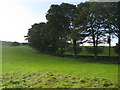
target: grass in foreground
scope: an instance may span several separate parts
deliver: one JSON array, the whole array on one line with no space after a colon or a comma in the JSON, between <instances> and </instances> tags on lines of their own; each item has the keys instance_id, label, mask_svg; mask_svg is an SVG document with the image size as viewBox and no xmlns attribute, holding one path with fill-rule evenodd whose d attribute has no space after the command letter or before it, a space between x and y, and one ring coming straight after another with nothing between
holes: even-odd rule
<instances>
[{"instance_id":1,"label":"grass in foreground","mask_svg":"<svg viewBox=\"0 0 120 90\"><path fill-rule=\"evenodd\" d=\"M3 66L2 64L3 72L3 87L26 87L24 86L31 87L55 87L71 87L75 88L76 87L115 87L119 85L117 85L118 75L118 65L116 64L101 63L97 62L87 61L83 59L62 58L41 54L37 52L29 47L25 47L21 46L17 47L7 46L3 46ZM85 81L86 83L82 83L80 80L83 79L83 82ZM53 74L53 76L49 76L48 74ZM53 77L57 78L54 81ZM22 78L25 76L27 78ZM50 84L45 84L48 82ZM75 83L73 85L73 82L77 82ZM74 78L75 78L75 80L71 79ZM66 78L64 77L65 75L66 77ZM33 84L33 86L30 85ZM95 81L93 80L96 79ZM93 84L96 83L95 85ZM69 77L70 75L70 79ZM49 80L50 78L50 82Z\"/></svg>"},{"instance_id":2,"label":"grass in foreground","mask_svg":"<svg viewBox=\"0 0 120 90\"><path fill-rule=\"evenodd\" d=\"M7 73L3 75L4 81L3 80L4 84L3 82L3 88L85 88L83 87L88 88L114 88L118 87L118 86L117 82L114 82L114 81L102 78L87 78L85 77L83 78L71 76L70 74L60 74L52 72L36 72L38 73L33 72L32 73L22 74L18 73L8 74Z\"/></svg>"}]
</instances>

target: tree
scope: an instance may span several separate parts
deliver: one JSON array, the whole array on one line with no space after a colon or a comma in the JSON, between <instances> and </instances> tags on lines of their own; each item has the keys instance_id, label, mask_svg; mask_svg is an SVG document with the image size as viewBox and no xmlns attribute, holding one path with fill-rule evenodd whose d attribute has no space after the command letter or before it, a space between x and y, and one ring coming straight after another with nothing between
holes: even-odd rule
<instances>
[{"instance_id":1,"label":"tree","mask_svg":"<svg viewBox=\"0 0 120 90\"><path fill-rule=\"evenodd\" d=\"M42 23L31 25L33 26L29 29L28 34L26 37L27 38L30 45L31 46L36 49L42 52L54 54L59 53L59 54L63 54L69 38L72 41L74 54L77 55L77 47L79 44L79 42L83 43L83 41L86 37L88 43L92 43L93 45L95 59L96 59L99 52L98 47L99 44L105 42L105 36L108 36L109 50L109 55L110 57L111 39L112 34L114 36L115 34L118 38L118 46L120 50L120 25L119 27L120 21L120 15L119 6L120 4L116 2L117 3L107 3L99 2L101 3L93 2L86 2L84 3L80 3L77 7L74 5L66 3L63 3L59 5L51 5L51 6L46 15L47 22L46 23Z\"/></svg>"},{"instance_id":2,"label":"tree","mask_svg":"<svg viewBox=\"0 0 120 90\"><path fill-rule=\"evenodd\" d=\"M120 0L117 4L118 11L117 14L118 15L117 20L118 18L117 24L119 29L118 32L118 50L120 50L120 26L119 27L120 23ZM119 52L119 62L120 60L120 51Z\"/></svg>"},{"instance_id":3,"label":"tree","mask_svg":"<svg viewBox=\"0 0 120 90\"><path fill-rule=\"evenodd\" d=\"M60 4L62 5L51 5L51 6L46 15L47 22L46 24L44 23L37 24L31 25L33 26L29 29L28 34L26 37L26 38L32 47L40 51L50 53L55 53L59 51L59 49L62 55L64 52L64 48L66 47L67 41L68 36L70 28L72 28L72 21L74 20L75 16L75 14L76 6L70 4L64 3Z\"/></svg>"},{"instance_id":4,"label":"tree","mask_svg":"<svg viewBox=\"0 0 120 90\"><path fill-rule=\"evenodd\" d=\"M113 31L114 33L113 22L112 18L114 15L114 8L116 8L112 6L116 5L112 2L104 2L106 3L102 3L104 4L102 5L104 13L102 13L103 15L103 22L102 27L103 27L105 31L105 36L106 34L108 41L107 39L107 43L109 44L109 56L111 56L111 43L112 37L114 37Z\"/></svg>"},{"instance_id":5,"label":"tree","mask_svg":"<svg viewBox=\"0 0 120 90\"><path fill-rule=\"evenodd\" d=\"M48 34L50 35L48 35L51 41L52 42L54 43L51 43L52 46L55 50L56 52L60 47L61 49L61 55L63 53L63 49L65 45L64 46L67 37L67 33L69 29L68 30L69 23L68 22L68 18L66 17L65 16L63 9L58 5L51 5L51 6L47 13L46 18L48 21L47 22L47 26L48 28L47 29L49 33Z\"/></svg>"},{"instance_id":6,"label":"tree","mask_svg":"<svg viewBox=\"0 0 120 90\"><path fill-rule=\"evenodd\" d=\"M64 51L62 50L64 49L66 44L67 44L67 39L69 35L70 31L70 29L73 29L73 20L75 19L76 15L76 6L74 5L69 4L65 3L60 4L62 5L51 5L50 9L49 9L47 14L46 17L48 21L47 23L48 29L51 33L50 35L53 35L51 36L52 40L56 41L55 42L53 42L57 44L53 47L57 46L56 50L57 49L58 51L60 47L61 50L61 53L62 55ZM53 34L54 32L54 36Z\"/></svg>"},{"instance_id":7,"label":"tree","mask_svg":"<svg viewBox=\"0 0 120 90\"><path fill-rule=\"evenodd\" d=\"M25 36L29 43L29 45L37 50L41 51L45 51L44 48L45 45L43 45L43 37L44 33L43 32L45 29L45 23L42 23L42 22L38 24L37 23L33 25L32 26L29 30L27 36Z\"/></svg>"},{"instance_id":8,"label":"tree","mask_svg":"<svg viewBox=\"0 0 120 90\"><path fill-rule=\"evenodd\" d=\"M63 3L59 6L63 9L64 15L68 20L69 29L74 29L74 22L72 22L76 19L78 12L77 14L77 9L75 5L66 3Z\"/></svg>"},{"instance_id":9,"label":"tree","mask_svg":"<svg viewBox=\"0 0 120 90\"><path fill-rule=\"evenodd\" d=\"M85 32L88 36L87 37L89 42L90 40L93 44L94 50L94 55L96 60L97 58L98 51L97 48L98 44L102 43L101 40L101 39L105 34L104 30L102 28L103 18L103 14L102 14L103 12L102 3L90 2L85 2L87 3L82 3L78 5L78 9L79 13L78 18L76 20L77 26L78 24L80 28L84 29L84 34Z\"/></svg>"},{"instance_id":10,"label":"tree","mask_svg":"<svg viewBox=\"0 0 120 90\"><path fill-rule=\"evenodd\" d=\"M65 14L65 17L67 17L69 21L68 24L69 22L69 30L68 35L68 39L72 40L73 46L74 55L77 55L78 50L77 52L78 48L77 50L78 43L77 45L77 40L79 40L79 36L78 32L75 28L74 23L75 18L76 20L77 14L76 6L71 4L63 3L60 5L63 9Z\"/></svg>"},{"instance_id":11,"label":"tree","mask_svg":"<svg viewBox=\"0 0 120 90\"><path fill-rule=\"evenodd\" d=\"M119 54L119 49L118 44L116 44L115 49L115 53Z\"/></svg>"},{"instance_id":12,"label":"tree","mask_svg":"<svg viewBox=\"0 0 120 90\"><path fill-rule=\"evenodd\" d=\"M108 29L107 32L109 35L110 40L112 39L110 38L111 36L112 35L117 37L118 39L118 47L120 47L120 25L119 27L120 23L120 2L110 2L108 3L109 2L105 3L106 10L106 14L108 14L106 18L105 16L106 21L105 24L106 22L105 27L106 28ZM120 57L120 54L119 55Z\"/></svg>"},{"instance_id":13,"label":"tree","mask_svg":"<svg viewBox=\"0 0 120 90\"><path fill-rule=\"evenodd\" d=\"M84 33L83 35L81 30L81 32L77 29L71 29L70 36L69 34L69 39L72 41L74 54L76 56L79 51L77 50L80 50L76 47L79 46L80 43L82 43L82 41L84 38Z\"/></svg>"},{"instance_id":14,"label":"tree","mask_svg":"<svg viewBox=\"0 0 120 90\"><path fill-rule=\"evenodd\" d=\"M116 35L118 39L118 50L120 50L120 1L115 3L114 3L113 7L115 8L114 11L112 18L113 24L112 22L113 25L115 37ZM120 52L118 54L119 56L119 60L120 58Z\"/></svg>"}]
</instances>

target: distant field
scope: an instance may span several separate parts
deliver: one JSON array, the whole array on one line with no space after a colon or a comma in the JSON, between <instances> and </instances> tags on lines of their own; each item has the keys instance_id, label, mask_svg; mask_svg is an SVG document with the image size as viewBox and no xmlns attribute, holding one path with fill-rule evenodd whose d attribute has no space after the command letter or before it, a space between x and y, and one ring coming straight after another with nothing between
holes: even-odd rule
<instances>
[{"instance_id":1,"label":"distant field","mask_svg":"<svg viewBox=\"0 0 120 90\"><path fill-rule=\"evenodd\" d=\"M51 88L49 87L58 88L65 87L67 88L72 87L70 88L81 87L117 87L118 73L118 65L116 64L105 63L101 61L102 62L95 62L84 59L83 59L64 58L47 55L40 53L36 52L36 51L29 47L23 46L11 47L13 46L5 46L4 44L3 49L3 54L2 58L3 58L2 64L3 82L3 87L9 87L7 88L18 87L30 87L28 88L34 87L38 87Z\"/></svg>"},{"instance_id":2,"label":"distant field","mask_svg":"<svg viewBox=\"0 0 120 90\"><path fill-rule=\"evenodd\" d=\"M109 56L109 47L107 46L100 46L97 48L101 47L99 48L103 48L103 52L102 53L98 53L98 56ZM88 53L86 49L86 47L93 47L91 46L80 46L82 49L82 51L77 54L79 55L83 55L87 56L85 55L94 56L94 54ZM111 47L111 56L119 56L115 53L115 49L114 51L115 47ZM73 55L73 53L71 52L66 52L65 54L69 55Z\"/></svg>"}]
</instances>

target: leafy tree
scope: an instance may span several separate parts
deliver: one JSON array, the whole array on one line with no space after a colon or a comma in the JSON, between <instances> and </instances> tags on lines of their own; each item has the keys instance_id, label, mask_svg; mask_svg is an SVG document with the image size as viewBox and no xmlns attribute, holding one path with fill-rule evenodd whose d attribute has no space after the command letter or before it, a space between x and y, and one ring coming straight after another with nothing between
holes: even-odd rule
<instances>
[{"instance_id":1,"label":"leafy tree","mask_svg":"<svg viewBox=\"0 0 120 90\"><path fill-rule=\"evenodd\" d=\"M65 3L60 4L62 5L51 5L50 9L49 9L47 14L46 17L48 21L47 23L48 29L51 33L49 33L49 34L51 38L54 42L54 45L56 42L56 45L54 47L56 46L56 50L59 50L60 47L61 53L62 54L63 54L65 46L66 46L68 37L69 37L70 29L73 29L73 20L75 19L76 15L76 6L71 4Z\"/></svg>"},{"instance_id":2,"label":"leafy tree","mask_svg":"<svg viewBox=\"0 0 120 90\"><path fill-rule=\"evenodd\" d=\"M111 41L111 36L117 36L118 38L118 42L119 40L119 28L118 30L119 27L118 22L119 24L118 16L119 18L118 10L119 12L118 7L118 2L107 2L107 4L106 2L104 6L106 7L106 11L107 17L104 18L106 19L105 22L107 24L103 24L105 25L105 30L107 27L107 32L109 36L109 40L107 41ZM110 55L111 42L109 42L109 57Z\"/></svg>"},{"instance_id":3,"label":"leafy tree","mask_svg":"<svg viewBox=\"0 0 120 90\"><path fill-rule=\"evenodd\" d=\"M120 1L116 3L115 3L114 7L116 7L114 12L116 13L114 14L113 19L114 23L113 24L115 28L114 27L115 31L114 29L115 34L118 38L118 50L120 50ZM119 58L120 60L120 51L118 52Z\"/></svg>"},{"instance_id":4,"label":"leafy tree","mask_svg":"<svg viewBox=\"0 0 120 90\"><path fill-rule=\"evenodd\" d=\"M75 5L66 3L63 3L59 6L63 9L64 15L67 19L68 17L68 21L69 29L73 29L74 28L73 21L76 19L77 15L78 14L76 9L77 9Z\"/></svg>"},{"instance_id":5,"label":"leafy tree","mask_svg":"<svg viewBox=\"0 0 120 90\"><path fill-rule=\"evenodd\" d=\"M79 44L81 44L83 39L84 39L84 34L82 34L82 32L80 30L76 29L72 29L70 33L69 38L71 41L73 45L73 47L74 55L78 55L76 54L80 51L77 50L79 50L78 47L79 49Z\"/></svg>"},{"instance_id":6,"label":"leafy tree","mask_svg":"<svg viewBox=\"0 0 120 90\"><path fill-rule=\"evenodd\" d=\"M61 50L61 54L65 53L64 52L64 49L67 43L67 40L70 28L72 27L72 22L75 17L75 14L76 6L70 4L64 3L60 4L62 5L51 5L51 6L46 15L47 22L46 24L44 23L37 24L31 25L33 26L29 29L28 34L26 37L26 38L32 47L40 51L48 53L55 53L58 51L56 50Z\"/></svg>"},{"instance_id":7,"label":"leafy tree","mask_svg":"<svg viewBox=\"0 0 120 90\"><path fill-rule=\"evenodd\" d=\"M71 40L73 47L74 54L77 55L78 51L78 47L80 43L83 43L83 41L85 38L86 37L88 43L92 43L93 45L95 60L97 57L97 55L99 51L98 46L101 43L105 42L104 36L108 35L109 50L109 54L110 56L111 40L111 36L114 35L118 37L118 49L120 49L120 25L119 27L120 21L120 13L119 9L120 3L117 2L113 3L109 2L105 3L101 2L100 3L94 2L86 2L84 3L80 3L77 7L74 5L66 3L63 3L59 5L51 5L51 6L46 15L47 23L42 23L31 25L33 26L29 29L28 34L26 37L30 45L31 46L36 49L42 52L49 53L59 53L63 54L67 45L68 40ZM119 55L120 57L120 52Z\"/></svg>"},{"instance_id":8,"label":"leafy tree","mask_svg":"<svg viewBox=\"0 0 120 90\"><path fill-rule=\"evenodd\" d=\"M64 46L67 36L66 38L67 35L69 23L68 25L68 18L66 17L65 16L63 9L58 5L51 5L51 6L47 13L46 18L48 20L47 24L47 28L48 32L47 32L49 37L51 41L51 45L53 49L54 48L56 52L60 47L61 49L61 55L63 53L63 49L65 45Z\"/></svg>"},{"instance_id":9,"label":"leafy tree","mask_svg":"<svg viewBox=\"0 0 120 90\"><path fill-rule=\"evenodd\" d=\"M115 53L119 54L120 51L119 50L118 44L116 44L115 49Z\"/></svg>"},{"instance_id":10,"label":"leafy tree","mask_svg":"<svg viewBox=\"0 0 120 90\"><path fill-rule=\"evenodd\" d=\"M40 51L44 51L43 39L43 35L44 33L43 32L45 28L45 23L38 23L40 24L35 23L37 24L31 25L33 26L29 29L28 34L26 37L26 38L28 41L30 46Z\"/></svg>"},{"instance_id":11,"label":"leafy tree","mask_svg":"<svg viewBox=\"0 0 120 90\"><path fill-rule=\"evenodd\" d=\"M76 18L76 22L80 27L81 28L85 30L84 33L85 33L89 36L87 36L89 42L90 40L93 44L94 50L95 60L97 57L98 52L97 48L98 44L102 43L100 39L101 38L105 35L103 34L105 34L103 29L102 28L103 18L103 14L102 14L103 12L102 3L98 3L94 2L95 3L91 2L85 2L87 3L82 3L78 5L79 14L77 20Z\"/></svg>"},{"instance_id":12,"label":"leafy tree","mask_svg":"<svg viewBox=\"0 0 120 90\"><path fill-rule=\"evenodd\" d=\"M77 15L78 15L76 6L71 4L63 3L60 5L62 7L65 14L65 17L67 17L69 22L68 21L69 25L69 30L68 34L69 32L68 39L69 40L71 40L71 42L73 45L74 56L75 54L76 56L78 52L79 52L77 47L79 46L78 40L79 41L83 40L83 37L81 36L83 36L80 31L76 28L74 24L74 20L76 19Z\"/></svg>"},{"instance_id":13,"label":"leafy tree","mask_svg":"<svg viewBox=\"0 0 120 90\"><path fill-rule=\"evenodd\" d=\"M105 23L107 23L103 25L105 25L105 29L107 29L107 34L108 32L109 38L110 40L108 41L112 41L111 40L110 36L111 37L112 34L114 37L114 34L117 38L118 36L118 48L120 44L120 25L119 27L120 21L120 2L108 2L104 4L104 7L106 7L106 14L107 14L105 18ZM110 46L110 42L109 42L109 46ZM109 49L110 51L110 48Z\"/></svg>"}]
</instances>

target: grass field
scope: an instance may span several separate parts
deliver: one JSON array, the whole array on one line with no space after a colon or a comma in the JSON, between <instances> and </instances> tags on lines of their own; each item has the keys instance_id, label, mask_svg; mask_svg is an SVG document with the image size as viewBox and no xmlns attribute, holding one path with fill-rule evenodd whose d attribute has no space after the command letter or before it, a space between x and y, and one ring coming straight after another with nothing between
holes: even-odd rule
<instances>
[{"instance_id":1,"label":"grass field","mask_svg":"<svg viewBox=\"0 0 120 90\"><path fill-rule=\"evenodd\" d=\"M40 53L37 52L31 48L26 46L20 46L16 47L8 46L3 46L2 64L3 84L3 88L23 87L34 88L32 87L55 88L62 88L67 87L65 88L69 88L92 87L98 87L96 88L103 87L118 87L118 64L107 63L101 62L90 61L85 59L81 59L65 58L58 57L47 55Z\"/></svg>"},{"instance_id":2,"label":"grass field","mask_svg":"<svg viewBox=\"0 0 120 90\"><path fill-rule=\"evenodd\" d=\"M102 53L98 53L98 56L109 56L109 47L107 46L100 46L97 48L101 47L99 48L103 48L103 52ZM77 54L80 55L86 55L84 56L89 55L90 56L94 56L94 54L90 53L88 53L86 49L88 47L92 47L90 46L80 46L82 49L82 51ZM115 53L115 49L114 51L115 47L111 47L111 56L119 56ZM70 55L74 55L74 53L72 52L65 52L65 54Z\"/></svg>"}]
</instances>

